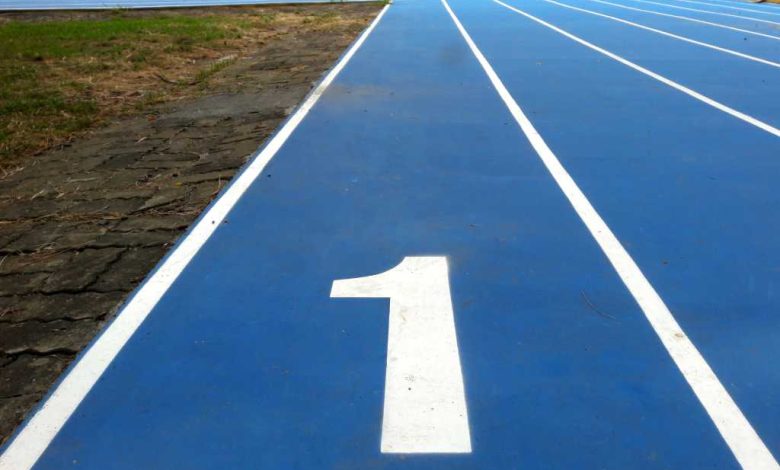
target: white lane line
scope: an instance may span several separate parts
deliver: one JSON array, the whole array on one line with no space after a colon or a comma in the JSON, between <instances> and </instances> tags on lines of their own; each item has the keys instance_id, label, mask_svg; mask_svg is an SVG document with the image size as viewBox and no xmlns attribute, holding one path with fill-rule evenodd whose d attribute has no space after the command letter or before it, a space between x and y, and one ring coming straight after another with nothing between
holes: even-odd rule
<instances>
[{"instance_id":1,"label":"white lane line","mask_svg":"<svg viewBox=\"0 0 780 470\"><path fill-rule=\"evenodd\" d=\"M563 166L509 92L495 71L479 49L445 0L441 0L464 39L508 109L561 190L596 241L642 310L661 341L702 404L740 464L747 469L780 469L779 465L695 346L686 335L668 308L634 261ZM501 1L493 0L507 7Z\"/></svg>"},{"instance_id":2,"label":"white lane line","mask_svg":"<svg viewBox=\"0 0 780 470\"><path fill-rule=\"evenodd\" d=\"M776 128L769 124L759 120L719 102L641 66L591 43L543 20L498 0L492 0L496 3L508 9L526 17L550 29L608 57L648 76L656 80L680 91L734 117L761 129L775 136L780 137L780 129Z\"/></svg>"},{"instance_id":3,"label":"white lane line","mask_svg":"<svg viewBox=\"0 0 780 470\"><path fill-rule=\"evenodd\" d=\"M638 8L602 0L589 0L589 1L635 11L661 16L673 18L706 25L758 36L776 40L780 40L780 36L775 36L767 34L720 24L694 18L655 11Z\"/></svg>"},{"instance_id":4,"label":"white lane line","mask_svg":"<svg viewBox=\"0 0 780 470\"><path fill-rule=\"evenodd\" d=\"M372 22L284 125L259 152L228 188L203 215L191 230L124 307L113 321L75 364L34 415L27 422L0 457L0 470L30 470L90 390L163 296L243 195L290 136L330 85L358 50L388 10L387 4Z\"/></svg>"},{"instance_id":5,"label":"white lane line","mask_svg":"<svg viewBox=\"0 0 780 470\"><path fill-rule=\"evenodd\" d=\"M657 5L670 8L703 13L721 16L736 18L744 20L748 20L775 25L780 25L780 23L768 20L758 18L732 14L698 9L663 3L646 0L629 0L632 1L642 3Z\"/></svg>"},{"instance_id":6,"label":"white lane line","mask_svg":"<svg viewBox=\"0 0 780 470\"><path fill-rule=\"evenodd\" d=\"M776 16L780 16L780 14L774 12L764 11L752 9L741 7L731 6L698 1L694 0L675 0L673 1L682 2L696 4L700 4L702 5L716 7L749 12L756 13L771 15Z\"/></svg>"},{"instance_id":7,"label":"white lane line","mask_svg":"<svg viewBox=\"0 0 780 470\"><path fill-rule=\"evenodd\" d=\"M729 49L721 47L682 36L633 22L624 19L593 11L566 4L553 0L542 0L556 5L566 8L605 18L645 30L686 42L718 51L767 65L780 68L780 64L772 61L753 56Z\"/></svg>"}]
</instances>

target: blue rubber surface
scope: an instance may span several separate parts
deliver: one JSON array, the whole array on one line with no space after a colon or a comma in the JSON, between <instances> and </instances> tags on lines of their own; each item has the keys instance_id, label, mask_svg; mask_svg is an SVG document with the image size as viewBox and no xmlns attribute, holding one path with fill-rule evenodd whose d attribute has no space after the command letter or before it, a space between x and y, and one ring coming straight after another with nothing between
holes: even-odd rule
<instances>
[{"instance_id":1,"label":"blue rubber surface","mask_svg":"<svg viewBox=\"0 0 780 470\"><path fill-rule=\"evenodd\" d=\"M55 438L34 468L266 468L270 469L349 468L605 468L738 468L737 461L619 277L537 156L438 0L396 0L378 26L141 326ZM516 100L646 275L772 453L780 457L780 275L780 139L606 57L489 0L451 0L451 6ZM332 280L385 272L406 256L444 255L450 262L450 281L474 452L462 455L392 455L379 452L386 357L387 300L329 298ZM778 69L537 0L507 2L632 61L772 125L780 125L780 73ZM582 0L561 1L775 61L780 60L780 41L634 12ZM719 23L750 27L724 17Z\"/></svg>"},{"instance_id":2,"label":"blue rubber surface","mask_svg":"<svg viewBox=\"0 0 780 470\"><path fill-rule=\"evenodd\" d=\"M763 6L760 11L751 12L753 9L751 4L751 11L742 11L720 8L715 4L707 5L684 3L679 0L622 0L617 3L627 6L668 14L687 17L745 29L762 33L778 36L778 28L780 24L780 7L776 4ZM680 21L675 19L665 19L663 26ZM752 36L747 36L743 33L742 39L747 42L752 40ZM587 4L587 8L598 5L588 0L583 5ZM620 10L622 15L627 10ZM647 12L641 14L647 16ZM719 34L713 30L713 34Z\"/></svg>"}]
</instances>

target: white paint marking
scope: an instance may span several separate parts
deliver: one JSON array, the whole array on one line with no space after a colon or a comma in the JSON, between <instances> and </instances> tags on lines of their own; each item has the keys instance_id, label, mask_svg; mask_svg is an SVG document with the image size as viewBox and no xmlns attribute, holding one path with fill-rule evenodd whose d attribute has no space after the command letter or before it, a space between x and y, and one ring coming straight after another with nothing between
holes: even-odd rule
<instances>
[{"instance_id":1,"label":"white paint marking","mask_svg":"<svg viewBox=\"0 0 780 470\"><path fill-rule=\"evenodd\" d=\"M741 11L747 11L753 13L768 14L766 15L780 16L780 14L773 12L751 9L742 7L730 6L692 0L675 0L673 1L681 2L711 6L729 9Z\"/></svg>"},{"instance_id":2,"label":"white paint marking","mask_svg":"<svg viewBox=\"0 0 780 470\"><path fill-rule=\"evenodd\" d=\"M735 27L706 21L694 18L648 10L610 2L602 0L589 0L589 1L635 11L647 13L655 15L673 18L696 23L707 25L720 28L757 36L763 37L776 40L780 40L780 36L775 36Z\"/></svg>"},{"instance_id":3,"label":"white paint marking","mask_svg":"<svg viewBox=\"0 0 780 470\"><path fill-rule=\"evenodd\" d=\"M445 0L441 0L461 34L503 101L559 187L607 257L615 270L644 313L657 335L739 462L745 469L756 470L780 469L779 465L695 346L684 332L668 308L634 261L563 166L512 96ZM509 7L498 0L493 1Z\"/></svg>"},{"instance_id":4,"label":"white paint marking","mask_svg":"<svg viewBox=\"0 0 780 470\"><path fill-rule=\"evenodd\" d=\"M470 435L464 389L450 292L447 261L444 256L406 257L400 264L388 271L373 276L333 281L331 297L371 298L390 298L386 375L381 446L382 453L471 453Z\"/></svg>"},{"instance_id":5,"label":"white paint marking","mask_svg":"<svg viewBox=\"0 0 780 470\"><path fill-rule=\"evenodd\" d=\"M768 20L740 15L698 9L663 3L646 0L629 0L632 1L642 3L657 5L670 8L703 13L715 15L735 18L754 21L764 23L775 25L780 25L780 23Z\"/></svg>"},{"instance_id":6,"label":"white paint marking","mask_svg":"<svg viewBox=\"0 0 780 470\"><path fill-rule=\"evenodd\" d=\"M0 470L27 470L32 467L99 378L177 278L250 186L308 113L326 89L350 60L387 11L387 5L291 117L229 187L213 204L149 279L142 286L107 328L76 363L36 413L26 424L0 457Z\"/></svg>"},{"instance_id":7,"label":"white paint marking","mask_svg":"<svg viewBox=\"0 0 780 470\"><path fill-rule=\"evenodd\" d=\"M686 42L718 51L767 65L780 68L780 63L778 63L714 45L685 37L647 26L629 21L624 19L593 11L558 2L554 0L542 0L556 5L566 8L605 18L645 30Z\"/></svg>"},{"instance_id":8,"label":"white paint marking","mask_svg":"<svg viewBox=\"0 0 780 470\"><path fill-rule=\"evenodd\" d=\"M499 0L492 0L496 3L514 12L524 16L577 42L610 58L684 93L717 109L733 116L741 120L765 131L775 136L780 137L780 130L767 123L759 120L719 102L641 66L591 43L543 20L523 11L509 5Z\"/></svg>"}]
</instances>

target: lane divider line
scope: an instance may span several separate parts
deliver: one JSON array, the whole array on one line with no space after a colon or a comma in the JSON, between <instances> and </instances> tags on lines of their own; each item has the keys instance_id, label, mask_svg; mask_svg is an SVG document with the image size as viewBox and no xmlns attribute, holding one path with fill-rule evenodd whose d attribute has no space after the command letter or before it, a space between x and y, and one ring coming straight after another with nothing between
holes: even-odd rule
<instances>
[{"instance_id":1,"label":"lane divider line","mask_svg":"<svg viewBox=\"0 0 780 470\"><path fill-rule=\"evenodd\" d=\"M625 9L678 19L725 29L758 36L776 40L780 40L780 36L775 36L767 34L721 24L698 19L689 17L638 8L602 0L589 0L589 1Z\"/></svg>"},{"instance_id":2,"label":"lane divider line","mask_svg":"<svg viewBox=\"0 0 780 470\"><path fill-rule=\"evenodd\" d=\"M780 14L774 12L758 10L740 7L726 5L713 3L704 2L692 0L673 0L675 1L695 4L699 4L707 6L724 8L729 9L769 15L776 16L780 16Z\"/></svg>"},{"instance_id":3,"label":"lane divider line","mask_svg":"<svg viewBox=\"0 0 780 470\"><path fill-rule=\"evenodd\" d=\"M780 469L779 465L703 357L682 329L664 302L637 265L558 159L517 103L448 4L447 0L441 0L468 46L526 137L577 214L590 232L637 303L668 352L739 462L746 469Z\"/></svg>"},{"instance_id":4,"label":"lane divider line","mask_svg":"<svg viewBox=\"0 0 780 470\"><path fill-rule=\"evenodd\" d=\"M757 18L740 15L698 9L680 6L678 5L673 5L647 0L629 0L632 1L642 3L657 5L670 8L703 13L747 20L776 25L780 25L780 23L773 21Z\"/></svg>"},{"instance_id":5,"label":"lane divider line","mask_svg":"<svg viewBox=\"0 0 780 470\"><path fill-rule=\"evenodd\" d=\"M386 5L377 16L283 126L253 158L250 163L207 210L179 243L121 310L113 321L81 356L35 413L23 426L0 456L0 470L28 470L35 464L59 431L107 368L144 321L155 306L223 221L231 210L290 136L365 41L386 13L390 5Z\"/></svg>"},{"instance_id":6,"label":"lane divider line","mask_svg":"<svg viewBox=\"0 0 780 470\"><path fill-rule=\"evenodd\" d=\"M780 63L775 62L714 45L671 33L627 20L598 12L581 8L553 0L543 0L543 1L569 9L605 18L645 30L686 42L718 51L763 64L780 68Z\"/></svg>"},{"instance_id":7,"label":"lane divider line","mask_svg":"<svg viewBox=\"0 0 780 470\"><path fill-rule=\"evenodd\" d=\"M639 65L570 33L524 11L518 9L499 0L491 0L496 3L516 13L524 16L566 37L606 56L646 75L662 83L689 95L694 98L717 109L733 116L743 121L767 132L777 137L780 137L780 129L776 128L769 124L759 120L719 102Z\"/></svg>"}]
</instances>

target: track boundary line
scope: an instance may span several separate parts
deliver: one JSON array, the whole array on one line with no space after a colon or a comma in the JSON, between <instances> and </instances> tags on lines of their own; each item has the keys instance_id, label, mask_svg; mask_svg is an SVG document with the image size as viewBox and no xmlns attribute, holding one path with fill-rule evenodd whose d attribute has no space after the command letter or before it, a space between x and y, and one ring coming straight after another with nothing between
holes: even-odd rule
<instances>
[{"instance_id":1,"label":"track boundary line","mask_svg":"<svg viewBox=\"0 0 780 470\"><path fill-rule=\"evenodd\" d=\"M682 329L664 302L637 265L558 159L517 103L450 7L447 0L441 0L468 46L518 125L573 208L602 250L637 303L664 346L721 434L738 461L746 469L780 469L779 465L698 350Z\"/></svg>"},{"instance_id":2,"label":"track boundary line","mask_svg":"<svg viewBox=\"0 0 780 470\"><path fill-rule=\"evenodd\" d=\"M769 124L752 117L693 90L687 87L641 66L605 49L598 46L526 12L518 9L499 0L491 0L494 2L516 13L524 16L566 37L652 78L662 83L680 91L700 101L756 127L765 131L777 137L780 137L780 129L776 128Z\"/></svg>"},{"instance_id":3,"label":"track boundary line","mask_svg":"<svg viewBox=\"0 0 780 470\"><path fill-rule=\"evenodd\" d=\"M641 12L679 19L721 28L772 39L776 40L780 40L780 36L775 36L767 34L744 29L707 21L689 17L638 8L602 0L590 0L588 1L609 5L620 8Z\"/></svg>"},{"instance_id":4,"label":"track boundary line","mask_svg":"<svg viewBox=\"0 0 780 470\"><path fill-rule=\"evenodd\" d=\"M773 21L757 18L740 15L696 9L692 8L675 5L673 5L647 0L629 0L631 1L650 4L671 8L697 12L741 19L760 22L775 25L780 25L780 23Z\"/></svg>"},{"instance_id":5,"label":"track boundary line","mask_svg":"<svg viewBox=\"0 0 780 470\"><path fill-rule=\"evenodd\" d=\"M656 33L679 40L732 55L767 65L780 68L780 63L778 63L743 53L696 40L658 29L613 16L594 11L589 10L566 4L553 0L542 0L556 5L566 8L609 19L638 28Z\"/></svg>"},{"instance_id":6,"label":"track boundary line","mask_svg":"<svg viewBox=\"0 0 780 470\"><path fill-rule=\"evenodd\" d=\"M389 4L384 6L372 23L367 27L293 114L254 156L249 163L226 189L207 209L122 308L113 320L68 370L35 412L20 428L0 456L0 470L30 470L97 381L185 268L220 225L237 202L257 178L375 28L389 8Z\"/></svg>"}]
</instances>

